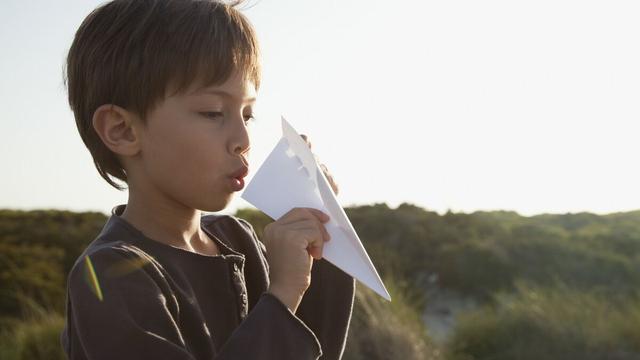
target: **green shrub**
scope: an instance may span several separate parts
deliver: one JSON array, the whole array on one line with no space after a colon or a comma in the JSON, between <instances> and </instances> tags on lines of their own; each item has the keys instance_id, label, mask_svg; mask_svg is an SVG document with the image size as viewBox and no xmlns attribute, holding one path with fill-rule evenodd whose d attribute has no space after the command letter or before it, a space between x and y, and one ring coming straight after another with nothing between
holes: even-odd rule
<instances>
[{"instance_id":1,"label":"green shrub","mask_svg":"<svg viewBox=\"0 0 640 360\"><path fill-rule=\"evenodd\" d=\"M41 306L56 309L61 312L64 307L65 289L64 274L62 268L63 253L61 249L50 247L44 247L40 245L16 245L0 242L0 317L23 317L25 303L32 300Z\"/></svg>"},{"instance_id":2,"label":"green shrub","mask_svg":"<svg viewBox=\"0 0 640 360\"><path fill-rule=\"evenodd\" d=\"M4 360L64 360L66 358L60 343L60 335L64 326L64 317L58 313L52 312L19 322L9 330L5 330L0 336L0 358Z\"/></svg>"},{"instance_id":3,"label":"green shrub","mask_svg":"<svg viewBox=\"0 0 640 360\"><path fill-rule=\"evenodd\" d=\"M392 297L392 302L388 302L367 288L358 283L353 313L343 360L376 360L380 359L427 360L440 359L440 350L430 342L420 315L411 304L411 300L407 298L401 287L391 279L384 280Z\"/></svg>"},{"instance_id":4,"label":"green shrub","mask_svg":"<svg viewBox=\"0 0 640 360\"><path fill-rule=\"evenodd\" d=\"M482 308L460 317L454 335L449 344L448 357L453 360L479 360L483 359L502 360L533 360L543 359L548 360L583 359L587 360L624 359L640 359L640 302L636 299L617 299L607 298L592 292L576 291L563 286L548 289L518 284L515 293L498 295L494 305Z\"/></svg>"}]
</instances>

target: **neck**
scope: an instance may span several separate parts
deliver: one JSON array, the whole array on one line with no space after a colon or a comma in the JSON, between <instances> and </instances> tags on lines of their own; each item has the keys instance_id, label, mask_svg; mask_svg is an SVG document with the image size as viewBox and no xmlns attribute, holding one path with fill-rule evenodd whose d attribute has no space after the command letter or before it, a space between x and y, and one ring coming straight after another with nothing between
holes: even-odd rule
<instances>
[{"instance_id":1,"label":"neck","mask_svg":"<svg viewBox=\"0 0 640 360\"><path fill-rule=\"evenodd\" d=\"M187 207L171 199L154 195L159 193L142 189L151 187L137 188L130 183L128 203L121 217L139 230L148 237L156 241L186 249L200 248L202 243L208 242L208 237L200 227L200 220L201 214L200 210Z\"/></svg>"}]
</instances>

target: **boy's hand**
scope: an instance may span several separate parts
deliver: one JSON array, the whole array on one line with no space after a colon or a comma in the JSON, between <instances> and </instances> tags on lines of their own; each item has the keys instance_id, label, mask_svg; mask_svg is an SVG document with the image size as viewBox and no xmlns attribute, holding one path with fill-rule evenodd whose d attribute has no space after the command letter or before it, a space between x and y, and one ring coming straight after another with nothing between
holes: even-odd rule
<instances>
[{"instance_id":1,"label":"boy's hand","mask_svg":"<svg viewBox=\"0 0 640 360\"><path fill-rule=\"evenodd\" d=\"M329 216L318 210L310 208L294 208L276 221L267 225L264 231L264 243L267 249L266 255L269 266L270 287L268 291L281 300L292 312L296 311L305 292L311 283L311 270L314 258L321 259L324 242L329 241L330 237L323 224L329 221Z\"/></svg>"},{"instance_id":2,"label":"boy's hand","mask_svg":"<svg viewBox=\"0 0 640 360\"><path fill-rule=\"evenodd\" d=\"M333 177L330 173L326 166L324 164L320 164L320 166L327 179L328 180L335 195L338 195L339 192L339 188ZM305 141L311 150L312 146L312 145L307 135L302 134L300 135ZM316 160L318 159L316 155Z\"/></svg>"}]
</instances>

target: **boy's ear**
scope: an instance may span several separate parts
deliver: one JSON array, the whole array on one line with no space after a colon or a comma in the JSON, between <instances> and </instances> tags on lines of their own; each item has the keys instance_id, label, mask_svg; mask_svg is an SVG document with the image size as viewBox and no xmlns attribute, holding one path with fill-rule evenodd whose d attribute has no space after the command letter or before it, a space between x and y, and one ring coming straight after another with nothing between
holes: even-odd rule
<instances>
[{"instance_id":1,"label":"boy's ear","mask_svg":"<svg viewBox=\"0 0 640 360\"><path fill-rule=\"evenodd\" d=\"M105 104L98 107L94 113L92 122L94 129L107 148L119 155L128 156L135 156L140 150L140 140L137 126L134 126L137 120L136 115L121 107L111 104Z\"/></svg>"}]
</instances>

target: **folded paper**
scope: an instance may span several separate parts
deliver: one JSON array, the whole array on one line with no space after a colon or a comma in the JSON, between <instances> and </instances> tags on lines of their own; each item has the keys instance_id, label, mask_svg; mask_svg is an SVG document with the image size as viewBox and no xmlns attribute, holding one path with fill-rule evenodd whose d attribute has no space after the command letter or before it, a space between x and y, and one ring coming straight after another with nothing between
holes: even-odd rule
<instances>
[{"instance_id":1,"label":"folded paper","mask_svg":"<svg viewBox=\"0 0 640 360\"><path fill-rule=\"evenodd\" d=\"M315 208L328 214L331 220L324 224L332 240L324 244L322 257L365 285L384 298L390 301L390 296L346 214L338 202L328 181L307 144L287 121L282 117L283 136L258 170L246 188L241 197L274 219L278 219L294 208L299 207Z\"/></svg>"}]
</instances>

